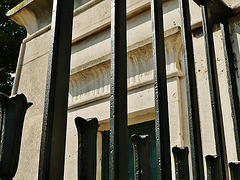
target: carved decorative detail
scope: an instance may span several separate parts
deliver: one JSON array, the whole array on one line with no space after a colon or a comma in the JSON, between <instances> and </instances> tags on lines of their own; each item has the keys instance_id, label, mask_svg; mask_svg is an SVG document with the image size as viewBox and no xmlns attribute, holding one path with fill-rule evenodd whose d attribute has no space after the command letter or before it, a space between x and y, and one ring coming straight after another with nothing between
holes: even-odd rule
<instances>
[{"instance_id":1,"label":"carved decorative detail","mask_svg":"<svg viewBox=\"0 0 240 180\"><path fill-rule=\"evenodd\" d=\"M70 108L109 96L110 90L110 60L107 61L74 74L70 78L69 103ZM127 81L129 90L133 89L153 83L153 71L152 50L152 46L153 45L149 44L144 46L128 52L128 77ZM182 76L180 61L182 57L182 52L181 39L179 35L174 35L166 38L166 56L167 61L166 65L168 78L179 76Z\"/></svg>"},{"instance_id":2,"label":"carved decorative detail","mask_svg":"<svg viewBox=\"0 0 240 180\"><path fill-rule=\"evenodd\" d=\"M208 155L204 158L206 158L207 170L207 179L211 180L214 179L223 179L223 177L221 171L219 167L220 167L220 163L219 159L220 157L216 155Z\"/></svg>"},{"instance_id":3,"label":"carved decorative detail","mask_svg":"<svg viewBox=\"0 0 240 180\"><path fill-rule=\"evenodd\" d=\"M10 180L14 177L17 170L19 158L20 149L22 133L23 125L25 114L27 110L32 104L32 103L27 102L26 96L22 94L14 95L16 96L9 97L2 93L0 93L0 135L1 139L0 144L0 180Z\"/></svg>"},{"instance_id":4,"label":"carved decorative detail","mask_svg":"<svg viewBox=\"0 0 240 180\"><path fill-rule=\"evenodd\" d=\"M149 135L141 135L133 134L131 137L132 142L133 146L134 158L134 164L135 178L136 180L151 179L150 156L150 139Z\"/></svg>"},{"instance_id":5,"label":"carved decorative detail","mask_svg":"<svg viewBox=\"0 0 240 180\"><path fill-rule=\"evenodd\" d=\"M95 66L89 69L80 72L70 77L70 87L69 91L70 95L69 100L70 105L74 103L78 103L80 102L89 100L89 97L93 97L97 98L97 97L106 95L110 92L110 88L109 84L110 80L110 64L111 63L107 62L97 66Z\"/></svg>"},{"instance_id":6,"label":"carved decorative detail","mask_svg":"<svg viewBox=\"0 0 240 180\"><path fill-rule=\"evenodd\" d=\"M240 173L239 175L240 169L240 162L238 161L234 162L230 162L229 165L231 174L231 178L232 180L236 180L240 179Z\"/></svg>"},{"instance_id":7,"label":"carved decorative detail","mask_svg":"<svg viewBox=\"0 0 240 180\"><path fill-rule=\"evenodd\" d=\"M173 156L174 156L175 168L176 179L179 180L189 180L189 173L188 156L189 152L188 147L178 147L176 146L172 148Z\"/></svg>"},{"instance_id":8,"label":"carved decorative detail","mask_svg":"<svg viewBox=\"0 0 240 180\"><path fill-rule=\"evenodd\" d=\"M96 151L97 131L99 126L97 118L93 118L85 119L81 117L76 117L75 119L75 123L77 128L78 134L78 179L84 179L89 180L96 179Z\"/></svg>"}]
</instances>

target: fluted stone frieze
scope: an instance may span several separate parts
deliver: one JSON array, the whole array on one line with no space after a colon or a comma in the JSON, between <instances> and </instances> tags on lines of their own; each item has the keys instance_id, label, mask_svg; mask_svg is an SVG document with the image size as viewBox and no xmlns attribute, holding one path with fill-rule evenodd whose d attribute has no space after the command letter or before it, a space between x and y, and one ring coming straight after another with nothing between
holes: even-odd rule
<instances>
[{"instance_id":1,"label":"fluted stone frieze","mask_svg":"<svg viewBox=\"0 0 240 180\"><path fill-rule=\"evenodd\" d=\"M84 104L107 97L109 96L110 90L110 58L104 62L80 71L71 75L70 78L69 101L69 108L71 108ZM152 51L152 47L151 43L146 45L138 48L128 52L128 77L127 81L128 85L128 89L131 90L143 86L148 85L153 83L153 70ZM181 70L182 49L181 40L179 34L166 38L166 49L165 47L166 55L166 60L167 78L178 77L184 76Z\"/></svg>"}]
</instances>

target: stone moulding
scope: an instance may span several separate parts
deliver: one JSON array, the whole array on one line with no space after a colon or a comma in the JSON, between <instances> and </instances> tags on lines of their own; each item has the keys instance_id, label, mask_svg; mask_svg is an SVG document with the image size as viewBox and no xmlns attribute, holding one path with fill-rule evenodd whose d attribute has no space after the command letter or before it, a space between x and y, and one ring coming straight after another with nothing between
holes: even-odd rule
<instances>
[{"instance_id":1,"label":"stone moulding","mask_svg":"<svg viewBox=\"0 0 240 180\"><path fill-rule=\"evenodd\" d=\"M90 1L82 5L74 10L74 16L80 13L94 5L100 2L100 1L104 1L102 0L90 0Z\"/></svg>"},{"instance_id":2,"label":"stone moulding","mask_svg":"<svg viewBox=\"0 0 240 180\"><path fill-rule=\"evenodd\" d=\"M28 36L30 36L39 30L48 26L51 24L52 4L52 0L26 0L24 1L23 1L19 4L9 11L8 10L7 16L15 22L20 25L26 28L27 30ZM128 18L134 16L138 13L150 7L150 2L147 0L140 0L134 3L128 3L128 10L127 14ZM107 1L105 0L91 0L78 7L74 10L74 16L76 16L82 12L102 1ZM102 25L96 25L98 26L93 25L92 30L87 33L89 36L89 33L93 33L97 30L98 31L102 29L110 26L110 13L109 13L108 12L109 16L105 21L103 18L102 23L96 23ZM77 39L81 38L79 39L85 38L80 35ZM108 11L110 12L110 9Z\"/></svg>"},{"instance_id":3,"label":"stone moulding","mask_svg":"<svg viewBox=\"0 0 240 180\"><path fill-rule=\"evenodd\" d=\"M32 34L39 29L43 28L51 22L52 6L52 0L27 0L23 1L19 4L9 11L8 10L7 16L10 17L13 21L27 29L28 34Z\"/></svg>"},{"instance_id":4,"label":"stone moulding","mask_svg":"<svg viewBox=\"0 0 240 180\"><path fill-rule=\"evenodd\" d=\"M240 12L240 2L235 2L237 3L234 3L231 7L233 10L235 14Z\"/></svg>"},{"instance_id":5,"label":"stone moulding","mask_svg":"<svg viewBox=\"0 0 240 180\"><path fill-rule=\"evenodd\" d=\"M106 59L106 60L100 63L82 70L76 72L70 76L69 97L69 109L71 109L79 106L85 104L102 99L109 97L110 91L110 59ZM153 72L152 49L152 44L147 44L128 52L128 77L127 81L128 87L128 91L151 84L153 84ZM179 33L166 38L166 44L165 42L166 60L167 78L169 79L175 77L184 77L183 73L181 69L182 50L181 39Z\"/></svg>"},{"instance_id":6,"label":"stone moulding","mask_svg":"<svg viewBox=\"0 0 240 180\"><path fill-rule=\"evenodd\" d=\"M32 34L34 33L38 30L47 26L50 26L51 22L52 10L52 5L53 1L51 0L25 0L20 3L8 12L7 14L13 21L27 29L28 34ZM80 13L103 0L91 0L86 3L78 7L74 10L74 16L75 16Z\"/></svg>"}]
</instances>

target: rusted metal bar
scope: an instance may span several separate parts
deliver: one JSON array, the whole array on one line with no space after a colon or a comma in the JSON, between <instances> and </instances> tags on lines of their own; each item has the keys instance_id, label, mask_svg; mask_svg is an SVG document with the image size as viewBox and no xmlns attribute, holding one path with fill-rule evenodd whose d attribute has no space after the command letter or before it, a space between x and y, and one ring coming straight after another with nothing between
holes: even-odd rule
<instances>
[{"instance_id":1,"label":"rusted metal bar","mask_svg":"<svg viewBox=\"0 0 240 180\"><path fill-rule=\"evenodd\" d=\"M155 122L156 144L156 149L158 169L158 179L163 180L167 179L170 180L172 179L171 168L170 144L169 120L168 113L168 104L167 89L166 70L165 53L164 38L163 19L162 0L151 0L151 11L153 42L153 57L154 67L153 65L154 73L154 78L155 100Z\"/></svg>"},{"instance_id":2,"label":"rusted metal bar","mask_svg":"<svg viewBox=\"0 0 240 180\"><path fill-rule=\"evenodd\" d=\"M185 68L186 88L188 107L188 114L189 126L191 146L191 154L192 162L193 180L204 180L204 174L203 161L202 152L201 135L200 126L199 111L198 100L196 80L195 68L195 64L193 50L193 45L191 31L190 17L189 4L188 0L179 0L179 4L181 17L181 29L183 48L184 62Z\"/></svg>"},{"instance_id":3,"label":"rusted metal bar","mask_svg":"<svg viewBox=\"0 0 240 180\"><path fill-rule=\"evenodd\" d=\"M97 135L97 131L99 126L97 118L93 118L85 119L80 117L76 117L78 118L75 118L75 123L77 128L78 134L78 180L95 180L96 178L96 151L97 145L96 147Z\"/></svg>"},{"instance_id":4,"label":"rusted metal bar","mask_svg":"<svg viewBox=\"0 0 240 180\"><path fill-rule=\"evenodd\" d=\"M240 160L240 123L239 118L240 120L240 115L239 98L237 90L238 90L236 78L235 72L236 74L236 69L234 66L234 62L232 45L230 37L229 26L228 21L227 19L223 19L221 25L220 23L222 33L224 50L225 59L227 76L228 82L228 87L229 91L231 108L234 127L236 147L237 157L238 155L238 160Z\"/></svg>"},{"instance_id":5,"label":"rusted metal bar","mask_svg":"<svg viewBox=\"0 0 240 180\"><path fill-rule=\"evenodd\" d=\"M150 160L150 137L147 135L137 135L135 134L131 136L131 138L133 146L134 156L134 164L135 176L135 180L151 180Z\"/></svg>"},{"instance_id":6,"label":"rusted metal bar","mask_svg":"<svg viewBox=\"0 0 240 180\"><path fill-rule=\"evenodd\" d=\"M179 180L189 180L189 169L188 160L188 156L189 150L188 152L188 147L173 147L172 150L174 157L175 165L175 169L176 179Z\"/></svg>"},{"instance_id":7,"label":"rusted metal bar","mask_svg":"<svg viewBox=\"0 0 240 180\"><path fill-rule=\"evenodd\" d=\"M212 27L211 14L207 0L202 0L205 2L199 7L201 7L203 22L203 32L205 40L205 46L207 61L208 72L209 82L210 94L212 110L214 129L216 146L217 156L219 156L219 170L220 178L222 179L226 179L228 175L227 159L225 141L222 114L220 96L218 80L216 61L214 48L213 35Z\"/></svg>"},{"instance_id":8,"label":"rusted metal bar","mask_svg":"<svg viewBox=\"0 0 240 180\"><path fill-rule=\"evenodd\" d=\"M53 8L51 30L51 34L47 78L45 96L45 102L44 109L42 133L38 179L43 180L54 179L59 180L63 179L64 169L65 148L66 136L67 109L68 103L69 76L70 72L70 59L71 51L72 33L73 11L73 0L53 0Z\"/></svg>"},{"instance_id":9,"label":"rusted metal bar","mask_svg":"<svg viewBox=\"0 0 240 180\"><path fill-rule=\"evenodd\" d=\"M12 180L16 173L18 165L19 157L21 142L22 132L24 119L27 109L33 104L28 102L24 94L19 94L9 97L2 93L0 93L0 138L1 136L0 145L0 180Z\"/></svg>"},{"instance_id":10,"label":"rusted metal bar","mask_svg":"<svg viewBox=\"0 0 240 180\"><path fill-rule=\"evenodd\" d=\"M128 135L127 126L128 122L127 115L127 55L126 32L126 0L112 0L111 3L111 75L110 86L111 90L110 95L110 143L109 151L110 149L109 160L109 179L114 180L124 179L128 179Z\"/></svg>"}]
</instances>

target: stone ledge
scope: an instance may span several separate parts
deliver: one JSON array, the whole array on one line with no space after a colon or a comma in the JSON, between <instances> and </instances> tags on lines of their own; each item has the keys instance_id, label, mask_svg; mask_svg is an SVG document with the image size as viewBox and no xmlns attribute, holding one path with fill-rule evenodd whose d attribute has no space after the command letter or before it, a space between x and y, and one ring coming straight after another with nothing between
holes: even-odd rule
<instances>
[{"instance_id":1,"label":"stone ledge","mask_svg":"<svg viewBox=\"0 0 240 180\"><path fill-rule=\"evenodd\" d=\"M102 57L95 60L82 65L77 67L73 69L71 69L70 75L73 75L79 72L92 67L110 60L110 53ZM129 52L137 49L143 47L152 43L152 38L147 38L149 39L145 39L139 42L127 47L127 52ZM181 27L178 26L174 27L165 31L164 33L164 37L166 38L176 34L180 33L180 28Z\"/></svg>"},{"instance_id":2,"label":"stone ledge","mask_svg":"<svg viewBox=\"0 0 240 180\"><path fill-rule=\"evenodd\" d=\"M240 2L236 2L238 3L233 3L235 4L231 5L231 7L233 10L234 14L236 14L240 12Z\"/></svg>"},{"instance_id":3,"label":"stone ledge","mask_svg":"<svg viewBox=\"0 0 240 180\"><path fill-rule=\"evenodd\" d=\"M80 102L69 103L68 108L69 110L87 104L103 99L111 97L110 96L110 87L107 87L109 92L106 92L100 95L93 95L93 96L86 99ZM143 82L140 84L133 85L129 85L128 90L129 91L136 89L140 87L146 86L149 85L154 84L154 80L152 79L150 79ZM167 79L170 79L175 77L179 77L180 78L185 76L181 70L177 70L175 71L168 71L167 74Z\"/></svg>"},{"instance_id":4,"label":"stone ledge","mask_svg":"<svg viewBox=\"0 0 240 180\"><path fill-rule=\"evenodd\" d=\"M24 1L23 1L19 4L9 11L8 10L7 16L10 18L15 22L20 25L23 26L27 29L28 34L32 34L37 30L42 28L46 26L51 22L52 6L52 0L26 0Z\"/></svg>"},{"instance_id":5,"label":"stone ledge","mask_svg":"<svg viewBox=\"0 0 240 180\"><path fill-rule=\"evenodd\" d=\"M28 37L35 33L42 29L46 29L43 32L49 29L49 25L51 24L52 4L52 0L25 0L16 6L12 9L8 11L7 16L15 22L20 25L27 29ZM73 29L73 36L75 40L72 42L74 43L94 33L110 26L110 19L111 21L110 12L110 7L109 10L107 9L102 10L104 14L108 16L100 20L103 22L98 22L90 25L86 25L86 27L81 27L81 33L77 33L75 34ZM140 0L138 1L129 1L127 5L127 14L128 18L130 18L145 10L150 8L150 0ZM78 16L85 11L99 3L104 2L104 6L108 4L107 0L90 0L90 1L78 7L74 11L74 17ZM164 0L164 3L168 1L170 0ZM34 38L29 38L32 39Z\"/></svg>"}]
</instances>

